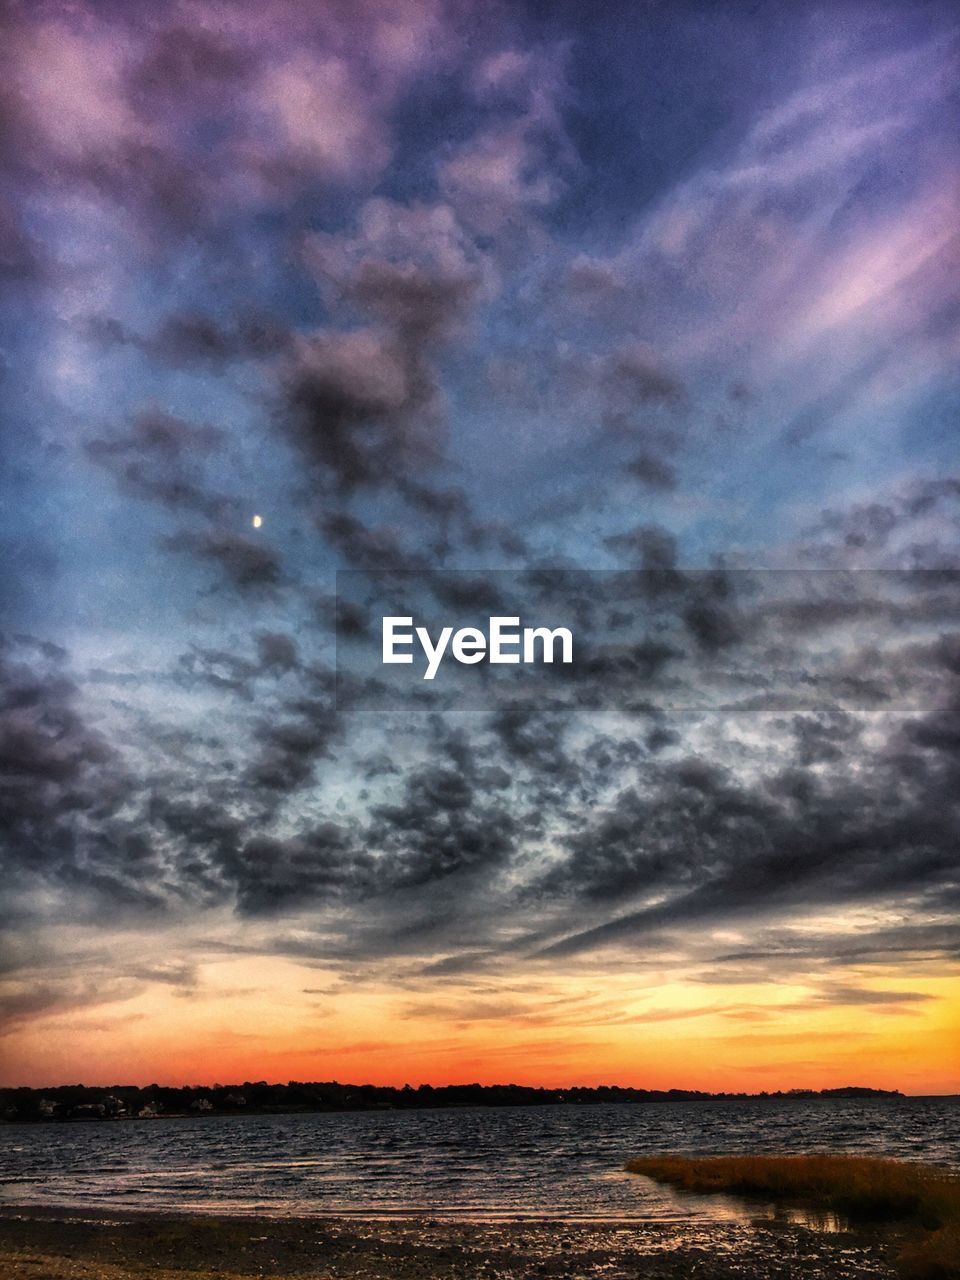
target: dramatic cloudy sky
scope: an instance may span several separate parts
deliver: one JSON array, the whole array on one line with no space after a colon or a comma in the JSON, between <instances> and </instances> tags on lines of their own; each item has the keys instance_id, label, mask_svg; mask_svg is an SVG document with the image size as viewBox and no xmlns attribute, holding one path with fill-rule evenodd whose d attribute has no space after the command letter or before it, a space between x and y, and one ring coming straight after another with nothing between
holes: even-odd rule
<instances>
[{"instance_id":1,"label":"dramatic cloudy sky","mask_svg":"<svg viewBox=\"0 0 960 1280\"><path fill-rule=\"evenodd\" d=\"M0 67L0 359L3 468L0 693L2 1080L9 1083L233 1079L508 1080L752 1088L867 1082L917 1092L959 1090L960 548L957 11L951 3L522 3L470 0L7 0ZM407 593L451 623L500 610L574 628L573 669L506 680L477 667L427 694L366 662L383 614Z\"/></svg>"}]
</instances>

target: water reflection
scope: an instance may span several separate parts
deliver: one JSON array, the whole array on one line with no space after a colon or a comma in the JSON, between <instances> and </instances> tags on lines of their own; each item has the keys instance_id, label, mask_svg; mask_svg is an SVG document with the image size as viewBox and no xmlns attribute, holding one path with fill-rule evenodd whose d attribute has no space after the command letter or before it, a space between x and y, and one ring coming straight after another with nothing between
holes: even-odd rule
<instances>
[{"instance_id":1,"label":"water reflection","mask_svg":"<svg viewBox=\"0 0 960 1280\"><path fill-rule=\"evenodd\" d=\"M836 1234L850 1229L850 1221L833 1211L820 1209L809 1209L772 1204L763 1207L762 1211L753 1215L763 1220L802 1226L824 1234Z\"/></svg>"}]
</instances>

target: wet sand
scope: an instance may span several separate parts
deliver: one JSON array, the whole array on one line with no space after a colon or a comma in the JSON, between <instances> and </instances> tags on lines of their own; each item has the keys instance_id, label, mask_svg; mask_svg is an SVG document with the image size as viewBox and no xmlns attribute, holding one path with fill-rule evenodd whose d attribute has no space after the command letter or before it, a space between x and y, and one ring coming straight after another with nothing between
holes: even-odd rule
<instances>
[{"instance_id":1,"label":"wet sand","mask_svg":"<svg viewBox=\"0 0 960 1280\"><path fill-rule=\"evenodd\" d=\"M516 1280L529 1277L602 1277L606 1280L762 1280L892 1278L891 1242L884 1233L823 1232L794 1224L768 1221L718 1223L556 1222L458 1223L411 1219L376 1221L342 1218L295 1218L183 1216L20 1208L0 1211L0 1274L6 1280L215 1280L306 1278L321 1280Z\"/></svg>"}]
</instances>

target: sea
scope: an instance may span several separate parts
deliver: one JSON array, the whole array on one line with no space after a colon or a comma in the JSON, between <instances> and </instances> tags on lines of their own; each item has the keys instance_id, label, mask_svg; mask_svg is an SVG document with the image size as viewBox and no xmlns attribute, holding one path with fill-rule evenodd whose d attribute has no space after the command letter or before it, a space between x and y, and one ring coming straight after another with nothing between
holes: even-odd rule
<instances>
[{"instance_id":1,"label":"sea","mask_svg":"<svg viewBox=\"0 0 960 1280\"><path fill-rule=\"evenodd\" d=\"M729 1197L679 1195L623 1170L631 1157L666 1153L711 1154L855 1153L903 1158L960 1168L960 1098L886 1098L882 1099L798 1099L454 1109L265 1115L260 1114L0 1125L0 1202L5 1206L49 1206L281 1215L325 1214L368 1218L421 1217L483 1221L721 1221L744 1211Z\"/></svg>"}]
</instances>

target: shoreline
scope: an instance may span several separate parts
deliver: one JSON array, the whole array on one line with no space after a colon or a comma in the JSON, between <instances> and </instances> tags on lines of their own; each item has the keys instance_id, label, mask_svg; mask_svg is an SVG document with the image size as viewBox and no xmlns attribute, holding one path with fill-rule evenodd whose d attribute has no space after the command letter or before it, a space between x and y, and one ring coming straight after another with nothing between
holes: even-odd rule
<instances>
[{"instance_id":1,"label":"shoreline","mask_svg":"<svg viewBox=\"0 0 960 1280\"><path fill-rule=\"evenodd\" d=\"M883 1229L824 1231L784 1220L759 1218L730 1222L609 1220L581 1222L557 1219L485 1222L411 1216L386 1219L360 1216L306 1215L298 1217L131 1209L0 1205L0 1269L6 1280L231 1280L235 1277L316 1280L516 1280L534 1276L561 1277L601 1274L608 1280L682 1280L694 1274L704 1280L801 1280L894 1279L895 1233Z\"/></svg>"},{"instance_id":2,"label":"shoreline","mask_svg":"<svg viewBox=\"0 0 960 1280\"><path fill-rule=\"evenodd\" d=\"M865 1086L846 1086L824 1090L796 1089L754 1093L678 1089L654 1090L628 1086L573 1086L565 1089L542 1086L465 1085L419 1086L416 1090L382 1086L311 1082L296 1085L297 1097L289 1097L291 1086L243 1083L238 1085L195 1086L75 1085L0 1087L0 1123L104 1122L253 1115L345 1114L450 1111L480 1109L673 1105L679 1103L712 1103L855 1102L893 1103L952 1100L960 1095L915 1095Z\"/></svg>"}]
</instances>

